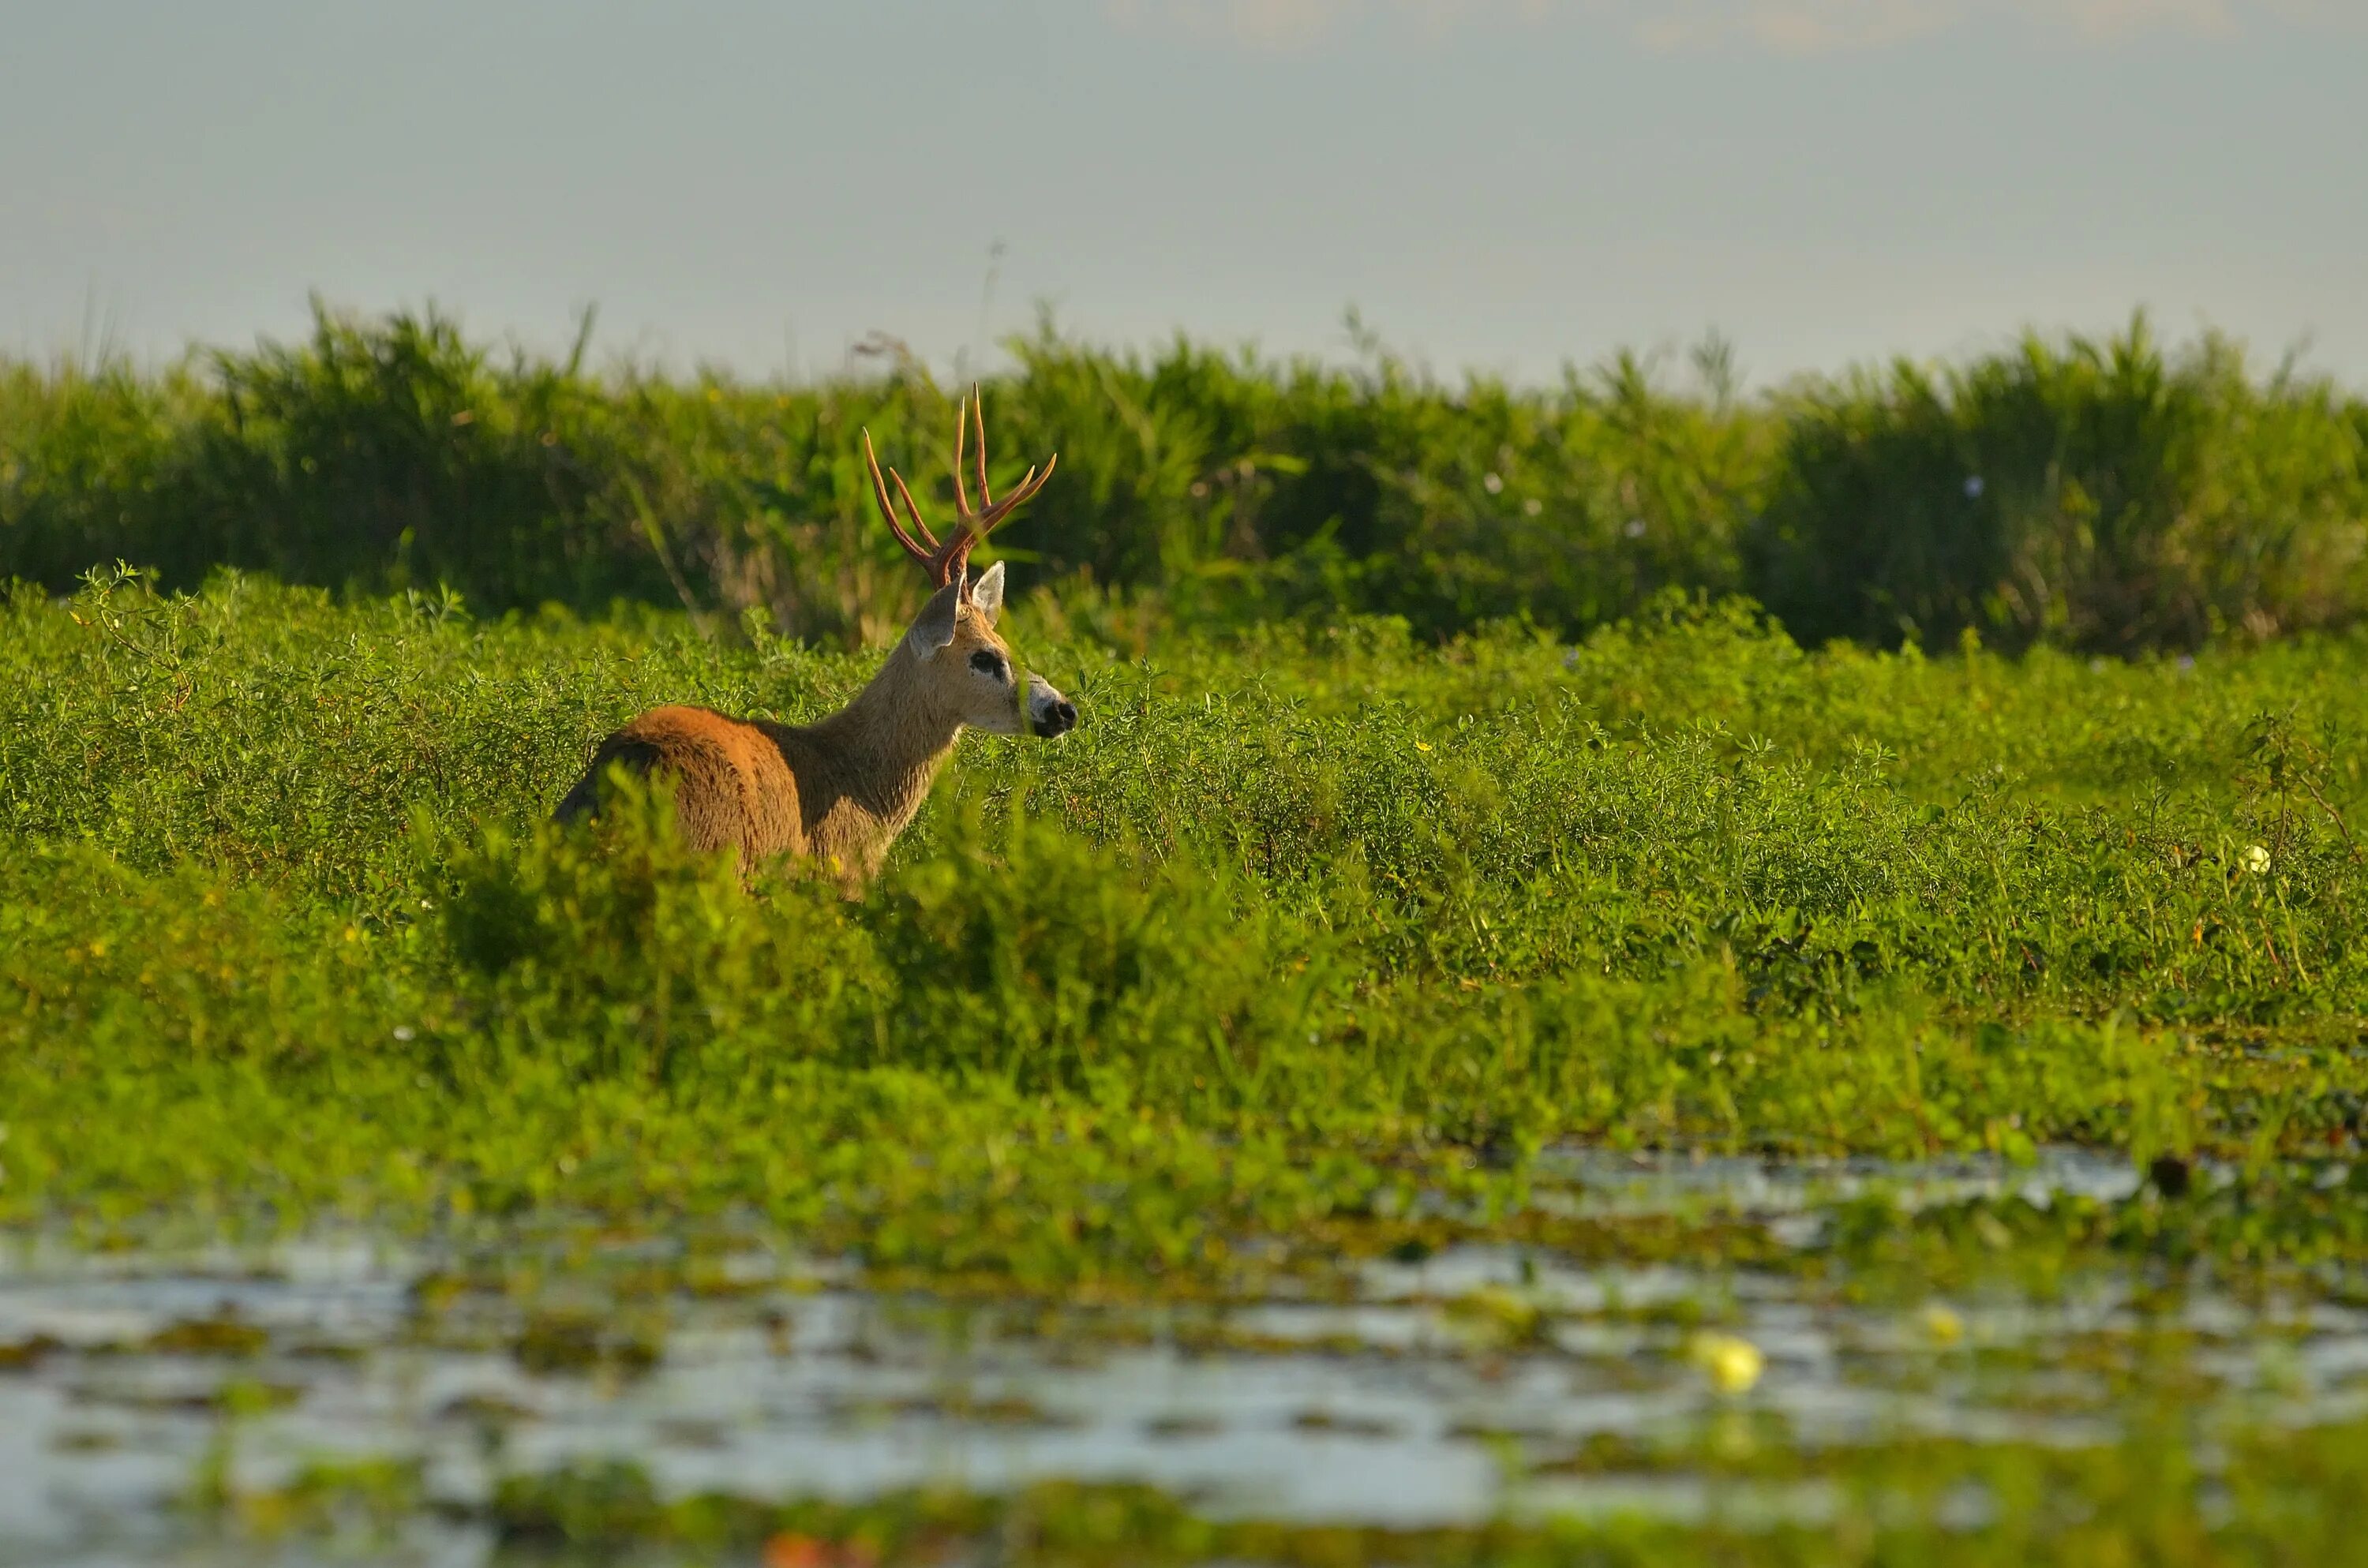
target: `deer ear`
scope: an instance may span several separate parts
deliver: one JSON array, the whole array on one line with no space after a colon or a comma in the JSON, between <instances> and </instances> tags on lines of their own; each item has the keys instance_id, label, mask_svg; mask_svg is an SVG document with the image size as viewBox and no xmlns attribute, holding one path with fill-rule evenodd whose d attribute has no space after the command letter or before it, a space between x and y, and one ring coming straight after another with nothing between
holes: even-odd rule
<instances>
[{"instance_id":1,"label":"deer ear","mask_svg":"<svg viewBox=\"0 0 2368 1568\"><path fill-rule=\"evenodd\" d=\"M963 585L958 580L936 591L923 608L908 631L906 640L922 658L932 655L951 643L954 636L958 613L963 592Z\"/></svg>"},{"instance_id":2,"label":"deer ear","mask_svg":"<svg viewBox=\"0 0 2368 1568\"><path fill-rule=\"evenodd\" d=\"M991 629L996 622L1004 597L1005 579L1004 562L998 561L990 565L970 587L969 599L973 609Z\"/></svg>"}]
</instances>

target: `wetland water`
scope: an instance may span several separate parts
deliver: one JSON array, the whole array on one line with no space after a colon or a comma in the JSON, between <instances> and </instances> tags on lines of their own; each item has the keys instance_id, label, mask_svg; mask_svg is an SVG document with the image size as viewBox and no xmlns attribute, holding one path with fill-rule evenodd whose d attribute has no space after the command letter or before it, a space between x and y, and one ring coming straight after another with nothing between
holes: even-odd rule
<instances>
[{"instance_id":1,"label":"wetland water","mask_svg":"<svg viewBox=\"0 0 2368 1568\"><path fill-rule=\"evenodd\" d=\"M2368 1316L2333 1291L2237 1298L2192 1290L2169 1309L2111 1270L2022 1290L1992 1282L1952 1294L1867 1293L1832 1272L1783 1266L1855 1203L2137 1201L2140 1183L2123 1163L2050 1150L2035 1165L1653 1159L1549 1150L1538 1202L1577 1213L1759 1225L1779 1245L1769 1267L1581 1265L1542 1249L1481 1244L1358 1265L1337 1288L1298 1296L1105 1311L876 1293L850 1273L776 1249L758 1228L630 1238L564 1227L405 1240L328 1233L252 1247L169 1243L104 1252L22 1239L0 1261L0 1564L249 1561L222 1533L222 1499L269 1497L323 1461L397 1460L416 1478L411 1517L379 1545L400 1561L495 1562L507 1551L493 1502L501 1479L622 1460L643 1470L660 1495L860 1498L931 1483L991 1494L1044 1479L1147 1483L1214 1517L1426 1528L1566 1512L1816 1520L1833 1497L1816 1477L1722 1479L1685 1457L1764 1444L1827 1451L1908 1437L2069 1447L2112 1442L2128 1422L2133 1388L2175 1373L2194 1412L2291 1426L2368 1414ZM1758 1353L1743 1369L1702 1353L1704 1325ZM1972 1493L1951 1503L1975 1523L1987 1504Z\"/></svg>"}]
</instances>

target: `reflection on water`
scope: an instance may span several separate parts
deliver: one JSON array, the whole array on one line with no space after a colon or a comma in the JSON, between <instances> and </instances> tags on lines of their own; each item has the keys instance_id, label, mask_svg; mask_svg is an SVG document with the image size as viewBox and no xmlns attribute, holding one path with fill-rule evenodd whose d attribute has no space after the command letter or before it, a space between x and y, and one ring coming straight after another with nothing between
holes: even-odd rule
<instances>
[{"instance_id":1,"label":"reflection on water","mask_svg":"<svg viewBox=\"0 0 2368 1568\"><path fill-rule=\"evenodd\" d=\"M1719 1210L1760 1216L1797 1214L1878 1195L1907 1210L1983 1198L2016 1196L2044 1207L2061 1195L2116 1204L2137 1193L2143 1179L2126 1157L2076 1148L2041 1148L2032 1162L2018 1165L1993 1155L1964 1155L1910 1162L1864 1157L1771 1160L1751 1156L1633 1154L1589 1147L1549 1147L1538 1158L1540 1170L1575 1184L1572 1206L1585 1212L1606 1214L1679 1213ZM2206 1166L2203 1180L2220 1179L2226 1174Z\"/></svg>"},{"instance_id":2,"label":"reflection on water","mask_svg":"<svg viewBox=\"0 0 2368 1568\"><path fill-rule=\"evenodd\" d=\"M317 1459L398 1457L421 1463L427 1496L451 1509L416 1521L414 1561L482 1562L494 1538L466 1519L502 1475L604 1457L633 1459L667 1492L854 1497L933 1481L990 1490L1043 1478L1147 1481L1219 1514L1411 1525L1474 1522L1500 1511L1637 1509L1690 1518L1709 1506L1710 1483L1678 1467L1649 1474L1573 1462L1607 1437L1678 1450L1742 1409L1807 1446L1870 1443L1901 1432L2077 1445L2112 1437L2128 1395L2098 1345L2169 1329L2212 1396L2300 1421L2368 1410L2368 1316L2322 1301L2252 1304L2191 1295L2170 1318L2137 1312L2123 1283L2095 1278L2042 1299L2007 1291L1952 1301L1869 1306L1816 1271L1575 1267L1532 1251L1474 1246L1364 1268L1352 1299L1084 1313L882 1298L750 1233L701 1239L700 1269L654 1275L684 1244L525 1235L404 1244L365 1238L99 1255L28 1242L0 1259L0 1563L211 1561L176 1502L211 1465L233 1492L270 1489ZM1987 1194L2126 1199L2136 1186L2124 1166L2057 1153L2034 1167L1679 1161L1557 1153L1553 1200L1608 1214L1716 1210L1788 1227L1878 1190L1907 1204ZM1702 1322L1755 1346L1765 1362L1747 1391L1719 1392L1687 1346ZM1724 1493L1725 1512L1815 1520L1832 1498L1809 1483Z\"/></svg>"}]
</instances>

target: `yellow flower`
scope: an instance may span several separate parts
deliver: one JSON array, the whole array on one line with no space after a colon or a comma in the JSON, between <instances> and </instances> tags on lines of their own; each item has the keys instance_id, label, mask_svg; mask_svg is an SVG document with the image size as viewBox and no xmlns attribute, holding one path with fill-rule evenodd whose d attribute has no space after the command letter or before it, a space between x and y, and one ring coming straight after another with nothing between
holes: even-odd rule
<instances>
[{"instance_id":1,"label":"yellow flower","mask_svg":"<svg viewBox=\"0 0 2368 1568\"><path fill-rule=\"evenodd\" d=\"M1428 753L1434 748L1428 743L1417 741L1414 745L1417 752Z\"/></svg>"},{"instance_id":2,"label":"yellow flower","mask_svg":"<svg viewBox=\"0 0 2368 1568\"><path fill-rule=\"evenodd\" d=\"M1746 1392L1755 1385L1764 1371L1764 1358L1760 1350L1749 1341L1734 1335L1708 1332L1695 1335L1688 1344L1688 1358L1708 1372L1712 1384L1720 1393L1732 1395Z\"/></svg>"},{"instance_id":3,"label":"yellow flower","mask_svg":"<svg viewBox=\"0 0 2368 1568\"><path fill-rule=\"evenodd\" d=\"M1933 1303L1926 1308L1922 1315L1922 1324L1927 1335L1934 1344L1942 1346L1954 1346L1964 1336L1964 1324L1957 1313L1944 1304Z\"/></svg>"}]
</instances>

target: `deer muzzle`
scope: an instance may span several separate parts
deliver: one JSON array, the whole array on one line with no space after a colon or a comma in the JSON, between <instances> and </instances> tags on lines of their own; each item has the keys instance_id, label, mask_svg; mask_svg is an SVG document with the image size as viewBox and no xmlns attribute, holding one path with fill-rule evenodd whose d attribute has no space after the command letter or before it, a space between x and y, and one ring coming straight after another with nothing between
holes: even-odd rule
<instances>
[{"instance_id":1,"label":"deer muzzle","mask_svg":"<svg viewBox=\"0 0 2368 1568\"><path fill-rule=\"evenodd\" d=\"M1075 705L1041 677L1030 674L1027 681L1024 699L1029 731L1037 736L1050 739L1064 734L1076 726L1077 713Z\"/></svg>"}]
</instances>

